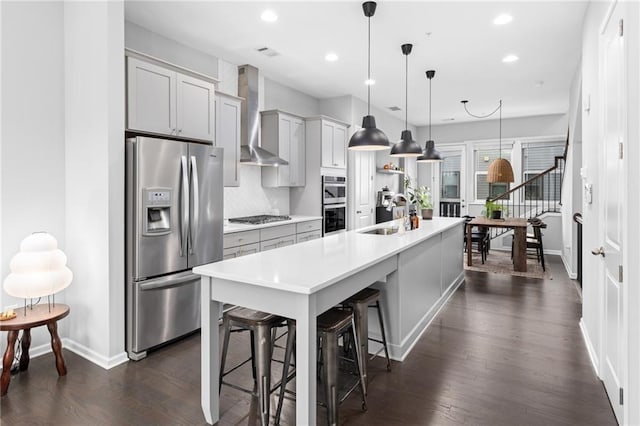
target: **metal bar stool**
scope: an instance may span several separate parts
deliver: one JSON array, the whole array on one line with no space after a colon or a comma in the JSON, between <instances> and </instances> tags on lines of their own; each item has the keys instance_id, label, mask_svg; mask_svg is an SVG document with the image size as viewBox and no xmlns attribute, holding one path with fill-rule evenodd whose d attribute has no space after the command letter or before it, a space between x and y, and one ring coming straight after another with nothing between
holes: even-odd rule
<instances>
[{"instance_id":1,"label":"metal bar stool","mask_svg":"<svg viewBox=\"0 0 640 426\"><path fill-rule=\"evenodd\" d=\"M276 328L284 325L285 318L271 314L242 307L238 307L224 313L223 318L224 338L220 369L220 389L223 384L251 394L258 397L261 415L261 425L268 426L270 418L270 393L281 386L282 382L271 388L271 364ZM251 357L225 372L225 366L230 334L237 331L251 331ZM253 390L246 389L223 380L223 378L249 361L252 362L253 377L257 393ZM288 371L290 358L290 353L286 352L283 371ZM290 350L291 342L295 337L295 333L287 335L287 351ZM238 327L234 331L233 327Z\"/></svg>"},{"instance_id":2,"label":"metal bar stool","mask_svg":"<svg viewBox=\"0 0 640 426\"><path fill-rule=\"evenodd\" d=\"M356 387L360 386L362 397L362 409L366 411L366 400L362 367L362 355L358 345L353 343L358 341L353 312L343 309L333 308L317 317L318 346L320 355L318 361L323 377L325 398L327 410L327 419L329 426L338 425L338 405L346 399ZM341 350L340 352L338 345L339 338L350 334L351 339L343 339L347 342L351 342L351 346L355 354L353 361L357 370L358 380L341 398L338 394L338 374ZM284 395L286 391L286 383L294 377L296 373L288 374L288 368L291 354L294 353L295 329L290 328L283 372L278 403L275 418L278 425L280 417Z\"/></svg>"},{"instance_id":3,"label":"metal bar stool","mask_svg":"<svg viewBox=\"0 0 640 426\"><path fill-rule=\"evenodd\" d=\"M379 300L380 294L380 290L374 288L368 287L350 297L342 303L352 309L354 313L354 317L360 350L362 354L362 366L364 378L364 387L366 392L368 380L367 369L369 360L377 356L384 350L387 363L387 370L391 372L391 366L386 339L384 324ZM369 337L368 332L368 308L376 308L377 310L381 333L382 340ZM369 358L368 344L369 340L382 344L381 348Z\"/></svg>"}]
</instances>

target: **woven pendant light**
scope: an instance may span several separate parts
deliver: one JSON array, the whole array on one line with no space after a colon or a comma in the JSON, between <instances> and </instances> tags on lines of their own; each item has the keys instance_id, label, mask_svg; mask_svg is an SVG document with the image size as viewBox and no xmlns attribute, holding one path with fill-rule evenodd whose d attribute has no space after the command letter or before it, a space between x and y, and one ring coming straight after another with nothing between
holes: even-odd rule
<instances>
[{"instance_id":1,"label":"woven pendant light","mask_svg":"<svg viewBox=\"0 0 640 426\"><path fill-rule=\"evenodd\" d=\"M501 157L501 138L502 106L502 100L499 101L499 106L492 112L483 116L478 116L470 113L467 107L468 100L464 100L460 102L463 103L465 110L470 116L477 118L485 118L490 116L499 111L499 158L496 159L489 165L486 180L489 183L510 183L514 182L514 175L512 167L509 161Z\"/></svg>"}]
</instances>

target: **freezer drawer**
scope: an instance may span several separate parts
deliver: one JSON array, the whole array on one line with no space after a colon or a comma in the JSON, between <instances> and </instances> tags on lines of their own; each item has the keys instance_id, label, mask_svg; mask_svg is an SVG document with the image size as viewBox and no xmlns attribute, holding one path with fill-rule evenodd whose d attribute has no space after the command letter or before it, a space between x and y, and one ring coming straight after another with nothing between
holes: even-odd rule
<instances>
[{"instance_id":1,"label":"freezer drawer","mask_svg":"<svg viewBox=\"0 0 640 426\"><path fill-rule=\"evenodd\" d=\"M200 327L200 277L188 271L179 274L133 283L132 294L130 301L133 305L133 316L129 353L130 357L134 359L143 357L146 350L196 330Z\"/></svg>"}]
</instances>

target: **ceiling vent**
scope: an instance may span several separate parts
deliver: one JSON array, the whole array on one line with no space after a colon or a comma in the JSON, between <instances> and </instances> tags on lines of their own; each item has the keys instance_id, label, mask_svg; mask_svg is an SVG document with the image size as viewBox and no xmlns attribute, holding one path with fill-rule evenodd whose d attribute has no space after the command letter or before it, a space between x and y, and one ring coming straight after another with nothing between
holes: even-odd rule
<instances>
[{"instance_id":1,"label":"ceiling vent","mask_svg":"<svg viewBox=\"0 0 640 426\"><path fill-rule=\"evenodd\" d=\"M281 55L276 51L268 47L261 47L263 48L258 48L257 51L269 57L273 57Z\"/></svg>"},{"instance_id":2,"label":"ceiling vent","mask_svg":"<svg viewBox=\"0 0 640 426\"><path fill-rule=\"evenodd\" d=\"M390 106L392 107L388 107L388 109L395 112L396 111L401 111L401 108L397 106Z\"/></svg>"}]
</instances>

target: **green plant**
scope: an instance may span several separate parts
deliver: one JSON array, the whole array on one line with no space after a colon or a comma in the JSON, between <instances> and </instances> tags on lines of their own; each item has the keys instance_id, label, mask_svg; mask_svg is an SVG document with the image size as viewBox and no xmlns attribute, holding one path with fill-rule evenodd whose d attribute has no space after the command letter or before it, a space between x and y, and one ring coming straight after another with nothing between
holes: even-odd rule
<instances>
[{"instance_id":1,"label":"green plant","mask_svg":"<svg viewBox=\"0 0 640 426\"><path fill-rule=\"evenodd\" d=\"M491 199L487 199L485 203L485 216L489 219L492 215L493 211L502 211L505 217L508 213L508 209L507 207L490 200Z\"/></svg>"},{"instance_id":2,"label":"green plant","mask_svg":"<svg viewBox=\"0 0 640 426\"><path fill-rule=\"evenodd\" d=\"M422 209L432 209L433 207L431 199L431 193L430 188L424 186L420 186L416 188L411 188L411 179L409 176L405 176L404 181L405 192L407 196L410 203L418 205Z\"/></svg>"}]
</instances>

